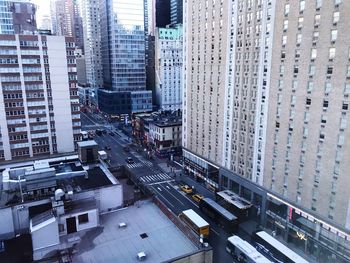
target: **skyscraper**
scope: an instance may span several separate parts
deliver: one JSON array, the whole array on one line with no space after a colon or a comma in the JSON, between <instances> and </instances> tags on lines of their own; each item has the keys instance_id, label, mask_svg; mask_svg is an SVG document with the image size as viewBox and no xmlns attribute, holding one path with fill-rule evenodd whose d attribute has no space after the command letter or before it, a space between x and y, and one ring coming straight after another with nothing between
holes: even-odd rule
<instances>
[{"instance_id":1,"label":"skyscraper","mask_svg":"<svg viewBox=\"0 0 350 263\"><path fill-rule=\"evenodd\" d=\"M163 110L175 110L182 109L182 73L183 68L182 63L183 58L182 56L183 52L182 29L182 25L175 26L177 27L158 28L156 32L156 45L155 49L156 55L155 65L156 69L156 94L158 107Z\"/></svg>"},{"instance_id":2,"label":"skyscraper","mask_svg":"<svg viewBox=\"0 0 350 263\"><path fill-rule=\"evenodd\" d=\"M156 23L156 27L165 27L165 26L170 24L171 23L170 14L170 0L156 0L155 5Z\"/></svg>"},{"instance_id":3,"label":"skyscraper","mask_svg":"<svg viewBox=\"0 0 350 263\"><path fill-rule=\"evenodd\" d=\"M99 91L98 95L100 108L105 112L113 114L139 112L152 110L152 91L146 91L145 53L144 4L143 0L135 0L131 2L127 0L102 0L100 5L101 29L101 41L102 59L104 84L104 89Z\"/></svg>"},{"instance_id":4,"label":"skyscraper","mask_svg":"<svg viewBox=\"0 0 350 263\"><path fill-rule=\"evenodd\" d=\"M97 88L102 87L103 81L102 72L101 43L101 31L100 24L101 20L100 17L99 4L94 0L80 0L79 3L80 13L82 18L84 42L84 51L86 67L87 82L93 89Z\"/></svg>"},{"instance_id":5,"label":"skyscraper","mask_svg":"<svg viewBox=\"0 0 350 263\"><path fill-rule=\"evenodd\" d=\"M45 154L53 154L74 151L76 141L80 140L80 112L76 84L76 69L74 53L75 44L73 38L56 36L24 35L0 35L0 43L1 63L0 70L1 74L0 91L0 120L1 138L0 159L5 160L33 157Z\"/></svg>"}]
</instances>

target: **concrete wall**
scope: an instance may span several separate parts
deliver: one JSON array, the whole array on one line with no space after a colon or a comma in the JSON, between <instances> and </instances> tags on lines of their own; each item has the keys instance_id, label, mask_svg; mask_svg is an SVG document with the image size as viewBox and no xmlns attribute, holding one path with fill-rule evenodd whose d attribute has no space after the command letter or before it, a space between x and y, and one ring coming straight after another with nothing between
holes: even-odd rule
<instances>
[{"instance_id":1,"label":"concrete wall","mask_svg":"<svg viewBox=\"0 0 350 263\"><path fill-rule=\"evenodd\" d=\"M196 253L172 260L166 262L170 263L209 263L213 262L213 253L211 249L210 250L206 250L200 251Z\"/></svg>"},{"instance_id":2,"label":"concrete wall","mask_svg":"<svg viewBox=\"0 0 350 263\"><path fill-rule=\"evenodd\" d=\"M0 209L0 240L2 240L12 238L14 237L14 226L13 222L12 209L10 208L2 208L4 209Z\"/></svg>"},{"instance_id":3,"label":"concrete wall","mask_svg":"<svg viewBox=\"0 0 350 263\"><path fill-rule=\"evenodd\" d=\"M113 186L100 189L100 212L104 212L109 210L107 209L112 209L120 207L123 205L123 196L122 185L113 185Z\"/></svg>"},{"instance_id":4,"label":"concrete wall","mask_svg":"<svg viewBox=\"0 0 350 263\"><path fill-rule=\"evenodd\" d=\"M48 251L47 250L51 251L53 246L55 246L59 244L58 224L57 220L54 220L54 221L47 225L31 233L33 249L33 254L34 260L39 259L45 256Z\"/></svg>"},{"instance_id":5,"label":"concrete wall","mask_svg":"<svg viewBox=\"0 0 350 263\"><path fill-rule=\"evenodd\" d=\"M64 37L51 36L47 36L48 55L49 59L50 69L51 86L52 90L52 101L55 113L54 117L56 132L57 150L59 153L64 152L70 152L74 151L73 127L72 124L71 108L69 87L68 78L68 72L66 56L66 45Z\"/></svg>"}]
</instances>

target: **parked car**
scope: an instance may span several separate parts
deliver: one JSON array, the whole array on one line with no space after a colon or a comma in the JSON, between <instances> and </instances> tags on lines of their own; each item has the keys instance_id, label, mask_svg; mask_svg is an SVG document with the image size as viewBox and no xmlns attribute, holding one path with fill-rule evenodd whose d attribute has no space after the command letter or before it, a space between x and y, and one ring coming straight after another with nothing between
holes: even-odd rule
<instances>
[{"instance_id":1,"label":"parked car","mask_svg":"<svg viewBox=\"0 0 350 263\"><path fill-rule=\"evenodd\" d=\"M131 157L127 157L126 160L127 163L129 164L133 164L134 162L134 161Z\"/></svg>"},{"instance_id":2,"label":"parked car","mask_svg":"<svg viewBox=\"0 0 350 263\"><path fill-rule=\"evenodd\" d=\"M111 150L111 147L109 146L105 146L104 149L107 150Z\"/></svg>"},{"instance_id":3,"label":"parked car","mask_svg":"<svg viewBox=\"0 0 350 263\"><path fill-rule=\"evenodd\" d=\"M192 199L198 203L205 197L199 194L194 194L193 196L192 194Z\"/></svg>"},{"instance_id":4,"label":"parked car","mask_svg":"<svg viewBox=\"0 0 350 263\"><path fill-rule=\"evenodd\" d=\"M191 194L193 191L191 187L187 185L182 185L181 188L182 191L188 194Z\"/></svg>"}]
</instances>

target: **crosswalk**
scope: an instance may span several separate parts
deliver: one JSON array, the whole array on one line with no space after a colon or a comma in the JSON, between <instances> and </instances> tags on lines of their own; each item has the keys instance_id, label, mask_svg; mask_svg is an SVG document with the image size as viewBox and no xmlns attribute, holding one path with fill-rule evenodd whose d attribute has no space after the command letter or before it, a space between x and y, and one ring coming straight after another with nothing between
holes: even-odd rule
<instances>
[{"instance_id":1,"label":"crosswalk","mask_svg":"<svg viewBox=\"0 0 350 263\"><path fill-rule=\"evenodd\" d=\"M141 167L145 166L144 165L143 163L135 163L131 164L127 164L126 166L130 169Z\"/></svg>"},{"instance_id":2,"label":"crosswalk","mask_svg":"<svg viewBox=\"0 0 350 263\"><path fill-rule=\"evenodd\" d=\"M156 173L158 174L144 176L140 177L140 179L143 183L148 184L159 182L168 181L173 179L172 176L169 175L165 173Z\"/></svg>"},{"instance_id":3,"label":"crosswalk","mask_svg":"<svg viewBox=\"0 0 350 263\"><path fill-rule=\"evenodd\" d=\"M142 167L144 166L151 167L153 166L153 163L149 161L145 160L140 160L140 162L131 164L126 164L126 166L130 169Z\"/></svg>"}]
</instances>

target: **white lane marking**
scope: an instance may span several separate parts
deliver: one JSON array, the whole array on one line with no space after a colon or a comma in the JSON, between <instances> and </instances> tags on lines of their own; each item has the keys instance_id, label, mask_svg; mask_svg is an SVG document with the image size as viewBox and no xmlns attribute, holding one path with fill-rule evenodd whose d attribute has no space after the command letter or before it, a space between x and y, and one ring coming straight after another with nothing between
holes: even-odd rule
<instances>
[{"instance_id":1,"label":"white lane marking","mask_svg":"<svg viewBox=\"0 0 350 263\"><path fill-rule=\"evenodd\" d=\"M163 186L165 190L166 191L172 196L179 202L183 205L185 204L175 196L168 190L162 185L159 186Z\"/></svg>"},{"instance_id":2,"label":"white lane marking","mask_svg":"<svg viewBox=\"0 0 350 263\"><path fill-rule=\"evenodd\" d=\"M160 191L161 191L163 190L159 187L156 188Z\"/></svg>"},{"instance_id":3,"label":"white lane marking","mask_svg":"<svg viewBox=\"0 0 350 263\"><path fill-rule=\"evenodd\" d=\"M167 185L165 186L169 189L171 188Z\"/></svg>"},{"instance_id":4,"label":"white lane marking","mask_svg":"<svg viewBox=\"0 0 350 263\"><path fill-rule=\"evenodd\" d=\"M158 194L164 199L163 203L164 201L167 202L170 206L175 207L175 206L168 201L161 193L162 192L155 191L158 192ZM151 188L156 189L154 187Z\"/></svg>"}]
</instances>

